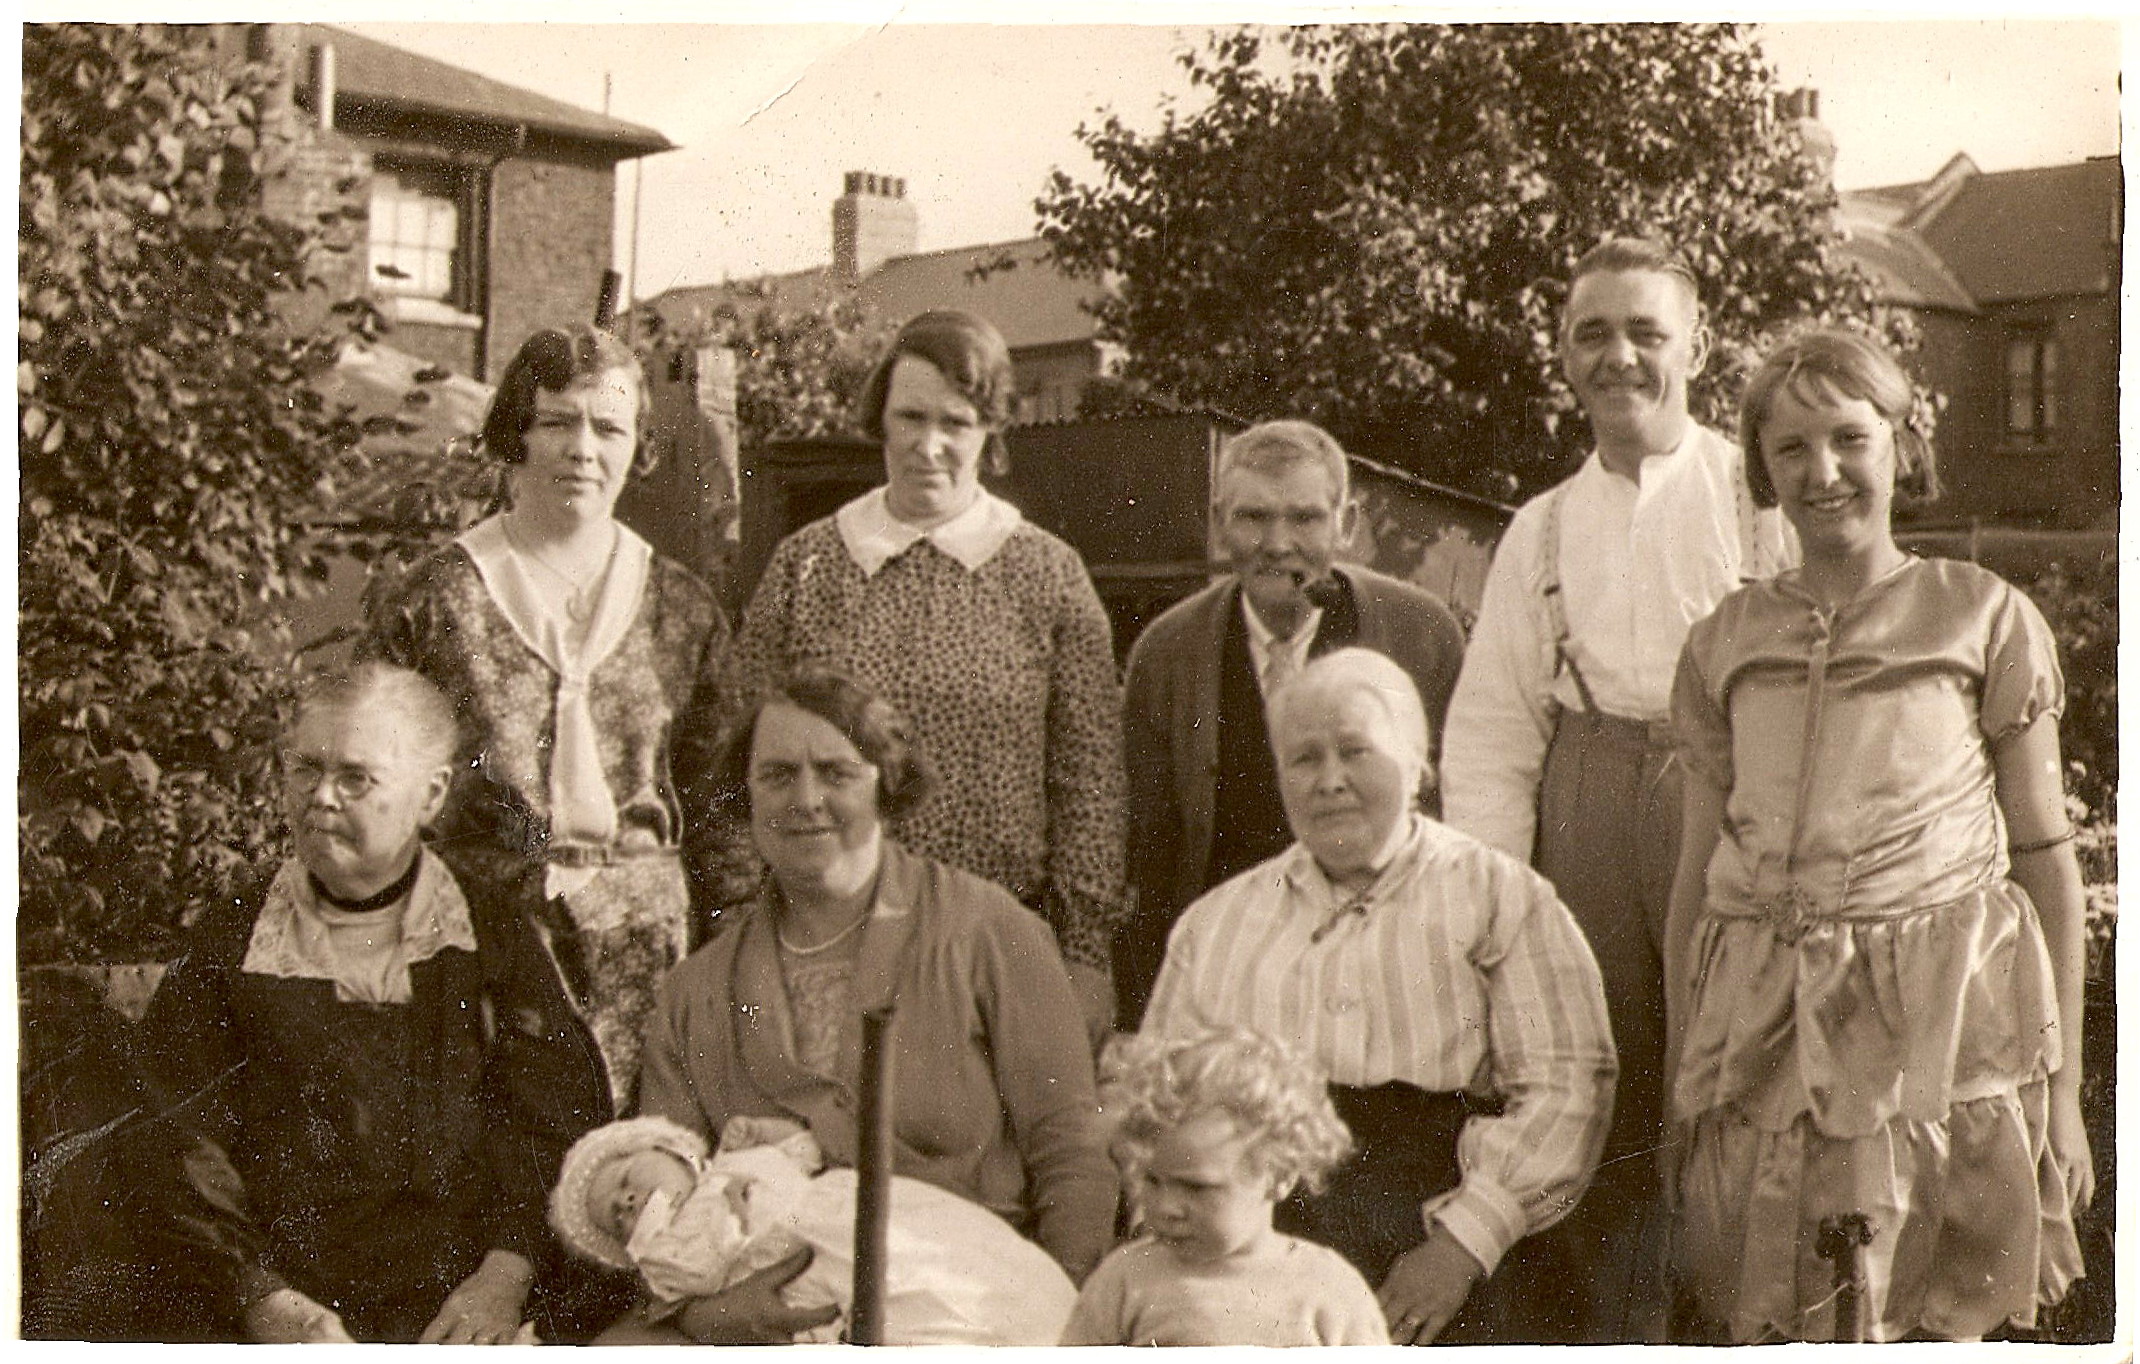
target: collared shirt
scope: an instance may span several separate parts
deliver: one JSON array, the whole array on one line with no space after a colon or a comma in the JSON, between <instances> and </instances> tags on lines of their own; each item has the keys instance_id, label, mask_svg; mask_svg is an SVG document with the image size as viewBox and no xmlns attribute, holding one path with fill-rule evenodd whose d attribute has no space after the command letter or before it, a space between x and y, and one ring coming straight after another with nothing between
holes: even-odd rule
<instances>
[{"instance_id":1,"label":"collared shirt","mask_svg":"<svg viewBox=\"0 0 2140 1364\"><path fill-rule=\"evenodd\" d=\"M1222 1024L1244 1026L1283 1040L1309 1055L1336 1084L1368 1087L1397 1079L1431 1092L1482 1090L1504 1097L1502 1115L1471 1117L1458 1140L1459 1186L1422 1206L1423 1224L1437 1219L1489 1272L1513 1243L1563 1217L1590 1181L1605 1137L1616 1065L1598 970L1580 930L1543 879L1510 859L1423 816L1413 815L1408 834L1362 903L1335 890L1302 844L1213 890L1185 912L1173 931L1143 1029L1160 1035L1185 1037Z\"/></svg>"},{"instance_id":2,"label":"collared shirt","mask_svg":"<svg viewBox=\"0 0 2140 1364\"><path fill-rule=\"evenodd\" d=\"M1764 578L1798 561L1796 539L1774 509L1752 515L1752 564L1742 563L1739 450L1718 434L1694 425L1674 451L1644 460L1635 480L1608 471L1594 451L1568 483L1524 505L1497 548L1452 704L1443 743L1443 813L1449 823L1523 860L1532 855L1538 788L1556 709L1583 705L1571 672L1556 667L1554 629L1545 599L1547 499L1560 496L1558 576L1572 655L1597 706L1608 713L1647 722L1667 719L1672 678L1687 631L1745 578Z\"/></svg>"},{"instance_id":3,"label":"collared shirt","mask_svg":"<svg viewBox=\"0 0 2140 1364\"><path fill-rule=\"evenodd\" d=\"M874 577L884 564L924 538L972 572L990 561L1024 520L1018 509L983 488L969 508L933 528L921 529L899 519L889 510L885 488L881 486L842 506L834 517L844 544L866 577Z\"/></svg>"},{"instance_id":4,"label":"collared shirt","mask_svg":"<svg viewBox=\"0 0 2140 1364\"><path fill-rule=\"evenodd\" d=\"M1244 590L1240 599L1240 607L1245 621L1254 673L1262 693L1267 700L1275 682L1289 677L1304 667L1323 618L1323 610L1318 607L1312 608L1291 635L1281 638L1262 620ZM1277 672L1272 669L1273 658L1279 659Z\"/></svg>"}]
</instances>

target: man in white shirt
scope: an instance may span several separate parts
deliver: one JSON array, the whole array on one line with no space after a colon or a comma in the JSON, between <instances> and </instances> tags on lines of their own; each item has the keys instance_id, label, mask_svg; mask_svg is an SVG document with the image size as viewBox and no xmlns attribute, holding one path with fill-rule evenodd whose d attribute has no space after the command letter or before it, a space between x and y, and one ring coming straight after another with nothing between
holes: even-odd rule
<instances>
[{"instance_id":1,"label":"man in white shirt","mask_svg":"<svg viewBox=\"0 0 2140 1364\"><path fill-rule=\"evenodd\" d=\"M1452 825L1538 867L1586 932L1604 978L1620 1065L1613 1128L1593 1191L1554 1235L1568 1259L1570 1298L1549 1310L1540 1335L1577 1343L1663 1339L1664 1305L1657 1250L1662 1231L1654 1153L1664 1139L1662 935L1680 828L1679 787L1668 726L1670 684L1687 630L1742 581L1771 574L1796 559L1796 547L1775 511L1755 511L1736 446L1692 420L1686 394L1709 349L1693 272L1673 250L1649 240L1607 239L1577 262L1559 334L1564 373L1588 416L1597 446L1573 477L1522 507L1498 546L1449 716L1443 759L1444 818Z\"/></svg>"},{"instance_id":2,"label":"man in white shirt","mask_svg":"<svg viewBox=\"0 0 2140 1364\"><path fill-rule=\"evenodd\" d=\"M1352 643L1389 655L1411 677L1438 733L1462 658L1462 630L1444 603L1426 590L1356 565L1334 563L1354 521L1347 456L1334 437L1308 421L1281 420L1262 423L1231 437L1220 450L1212 484L1216 542L1234 569L1167 611L1142 632L1129 655L1123 708L1130 819L1128 865L1134 905L1113 946L1118 1026L1136 1028L1177 917L1199 895L1291 846L1265 719L1264 698L1310 659Z\"/></svg>"}]
</instances>

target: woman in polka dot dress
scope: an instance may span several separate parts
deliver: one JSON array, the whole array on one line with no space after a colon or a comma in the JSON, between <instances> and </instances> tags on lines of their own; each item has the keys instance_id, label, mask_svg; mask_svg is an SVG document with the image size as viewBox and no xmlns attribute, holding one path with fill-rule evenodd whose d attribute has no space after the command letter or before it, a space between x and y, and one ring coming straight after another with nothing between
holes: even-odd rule
<instances>
[{"instance_id":1,"label":"woman in polka dot dress","mask_svg":"<svg viewBox=\"0 0 2140 1364\"><path fill-rule=\"evenodd\" d=\"M883 444L887 483L788 537L774 553L747 607L735 654L740 685L752 694L805 664L833 667L861 679L909 716L942 777L940 791L893 830L904 845L1000 883L1051 923L1094 1032L1111 1016L1110 941L1123 901L1124 816L1120 693L1107 617L1078 553L979 484L982 457L1001 469L1001 437L1014 391L1008 347L992 324L964 312L929 312L907 323L875 370L861 400L862 427Z\"/></svg>"}]
</instances>

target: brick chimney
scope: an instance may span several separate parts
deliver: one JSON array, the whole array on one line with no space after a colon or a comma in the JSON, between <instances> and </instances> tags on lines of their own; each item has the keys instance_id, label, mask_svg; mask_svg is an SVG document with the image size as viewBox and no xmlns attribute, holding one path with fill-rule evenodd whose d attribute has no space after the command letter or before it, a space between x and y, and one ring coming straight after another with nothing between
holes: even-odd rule
<instances>
[{"instance_id":1,"label":"brick chimney","mask_svg":"<svg viewBox=\"0 0 2140 1364\"><path fill-rule=\"evenodd\" d=\"M1806 151L1818 169L1822 180L1832 184L1837 145L1833 134L1819 119L1819 91L1812 87L1800 87L1789 91L1780 91L1775 96L1776 113L1779 121L1797 127Z\"/></svg>"},{"instance_id":2,"label":"brick chimney","mask_svg":"<svg viewBox=\"0 0 2140 1364\"><path fill-rule=\"evenodd\" d=\"M844 192L833 206L833 268L840 277L850 282L860 281L888 259L914 253L918 242L918 219L915 207L906 198L906 179L862 171L848 171L844 179Z\"/></svg>"}]
</instances>

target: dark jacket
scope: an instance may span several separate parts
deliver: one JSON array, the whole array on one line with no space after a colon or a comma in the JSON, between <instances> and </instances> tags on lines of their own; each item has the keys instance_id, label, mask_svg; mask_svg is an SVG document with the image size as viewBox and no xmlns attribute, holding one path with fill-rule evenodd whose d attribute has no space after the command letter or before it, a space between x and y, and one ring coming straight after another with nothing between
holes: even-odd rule
<instances>
[{"instance_id":1,"label":"dark jacket","mask_svg":"<svg viewBox=\"0 0 2140 1364\"><path fill-rule=\"evenodd\" d=\"M1129 873L1135 906L1117 943L1116 976L1124 1009L1123 1026L1134 1027L1173 921L1210 886L1213 816L1218 769L1221 668L1228 628L1240 618L1240 579L1229 574L1169 609L1141 633L1128 658L1124 715L1130 814ZM1412 678L1421 693L1435 752L1465 647L1460 625L1439 598L1419 587L1355 565L1337 565L1357 612L1357 632L1351 643L1390 655Z\"/></svg>"},{"instance_id":2,"label":"dark jacket","mask_svg":"<svg viewBox=\"0 0 2140 1364\"><path fill-rule=\"evenodd\" d=\"M253 975L242 970L260 900L258 895L208 912L160 986L139 1029L138 1056L154 1115L132 1142L158 1202L146 1234L148 1257L234 1329L244 1304L281 1285L295 1288L338 1312L358 1339L412 1340L491 1248L512 1251L553 1272L559 1256L544 1221L544 1202L567 1146L587 1129L614 1116L591 1038L569 1003L535 925L470 898L477 952L448 948L410 967L411 998L406 1004L374 1005L337 1000L332 982Z\"/></svg>"}]
</instances>

